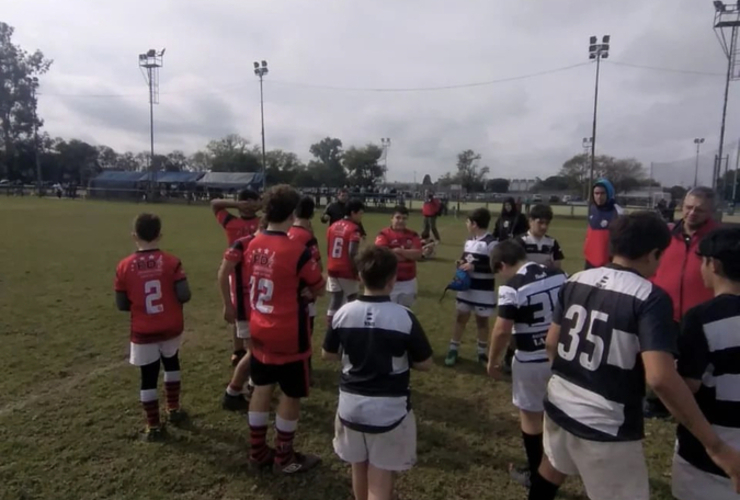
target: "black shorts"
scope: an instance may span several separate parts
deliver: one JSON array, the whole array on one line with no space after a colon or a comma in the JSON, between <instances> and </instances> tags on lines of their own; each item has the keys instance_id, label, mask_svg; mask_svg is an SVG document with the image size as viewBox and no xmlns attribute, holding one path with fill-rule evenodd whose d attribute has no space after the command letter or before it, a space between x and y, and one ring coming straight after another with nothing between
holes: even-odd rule
<instances>
[{"instance_id":1,"label":"black shorts","mask_svg":"<svg viewBox=\"0 0 740 500\"><path fill-rule=\"evenodd\" d=\"M288 397L298 399L309 396L309 360L307 359L284 364L265 364L261 362L253 356L251 362L251 378L254 386L278 385L283 393Z\"/></svg>"}]
</instances>

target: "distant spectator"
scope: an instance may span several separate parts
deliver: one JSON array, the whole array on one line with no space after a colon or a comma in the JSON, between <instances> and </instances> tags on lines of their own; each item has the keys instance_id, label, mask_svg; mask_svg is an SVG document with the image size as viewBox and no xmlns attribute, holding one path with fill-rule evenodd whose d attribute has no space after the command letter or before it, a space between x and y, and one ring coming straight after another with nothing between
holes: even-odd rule
<instances>
[{"instance_id":1,"label":"distant spectator","mask_svg":"<svg viewBox=\"0 0 740 500\"><path fill-rule=\"evenodd\" d=\"M585 268L587 269L604 266L610 262L609 249L609 225L625 211L616 203L614 187L608 179L600 179L593 185L589 211L588 226L584 246Z\"/></svg>"},{"instance_id":2,"label":"distant spectator","mask_svg":"<svg viewBox=\"0 0 740 500\"><path fill-rule=\"evenodd\" d=\"M422 212L424 219L423 231L421 235L422 239L428 239L430 235L430 231L438 242L440 241L440 236L436 224L436 218L440 215L442 207L440 200L434 196L434 193L430 191L427 196L422 208Z\"/></svg>"},{"instance_id":3,"label":"distant spectator","mask_svg":"<svg viewBox=\"0 0 740 500\"><path fill-rule=\"evenodd\" d=\"M496 222L493 235L498 241L502 241L523 235L529 230L527 219L519 210L513 197L509 197L504 200L501 214Z\"/></svg>"}]
</instances>

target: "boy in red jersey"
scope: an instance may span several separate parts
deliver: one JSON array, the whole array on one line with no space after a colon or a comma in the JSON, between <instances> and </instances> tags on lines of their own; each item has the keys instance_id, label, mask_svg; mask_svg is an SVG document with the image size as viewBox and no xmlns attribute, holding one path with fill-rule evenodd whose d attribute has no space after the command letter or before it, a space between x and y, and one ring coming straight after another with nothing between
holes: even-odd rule
<instances>
[{"instance_id":1,"label":"boy in red jersey","mask_svg":"<svg viewBox=\"0 0 740 500\"><path fill-rule=\"evenodd\" d=\"M322 294L324 283L320 268L305 245L288 237L287 233L295 219L294 212L301 197L291 186L281 185L272 188L264 196L264 215L269 226L249 243L247 254L249 270L250 312L250 328L252 347L251 375L255 390L250 401L248 418L250 429L250 466L257 468L272 466L274 471L285 474L301 473L314 467L321 461L318 457L295 452L293 446L300 410L300 399L309 394L309 370L308 361L311 355L310 333L305 298L308 293L313 297ZM276 430L275 451L268 447L266 439L272 397L276 384L282 391L276 412L275 425Z\"/></svg>"},{"instance_id":2,"label":"boy in red jersey","mask_svg":"<svg viewBox=\"0 0 740 500\"><path fill-rule=\"evenodd\" d=\"M329 325L335 312L345 303L354 300L359 292L359 278L354 260L358 252L361 239L361 223L365 205L358 199L352 199L346 204L347 214L344 219L337 221L327 229L327 262L328 278L326 290L331 294L327 314L327 320Z\"/></svg>"},{"instance_id":3,"label":"boy in red jersey","mask_svg":"<svg viewBox=\"0 0 740 500\"><path fill-rule=\"evenodd\" d=\"M322 269L321 255L320 253L317 240L312 229L311 220L314 214L315 206L314 200L308 196L304 196L300 200L295 212L295 222L288 232L289 239L303 243L310 252L312 257L318 264L321 271ZM308 303L308 307L310 323L310 329L313 333L316 313L316 304L315 300Z\"/></svg>"},{"instance_id":4,"label":"boy in red jersey","mask_svg":"<svg viewBox=\"0 0 740 500\"><path fill-rule=\"evenodd\" d=\"M258 229L260 221L256 214L260 207L259 195L251 190L245 189L238 192L237 201L224 199L215 199L211 201L211 207L218 221L225 230L229 247L239 239L254 234ZM231 357L231 364L235 367L247 352L245 341L240 338L235 327L233 337L233 353ZM232 302L236 302L236 288L233 278L231 278L232 296ZM239 217L234 216L227 209L238 209Z\"/></svg>"},{"instance_id":5,"label":"boy in red jersey","mask_svg":"<svg viewBox=\"0 0 740 500\"><path fill-rule=\"evenodd\" d=\"M391 249L398 259L397 279L391 294L391 301L409 308L413 306L417 293L416 262L422 259L422 244L419 235L414 231L406 228L409 212L405 206L396 206L391 221L391 226L381 231L376 238L375 245Z\"/></svg>"},{"instance_id":6,"label":"boy in red jersey","mask_svg":"<svg viewBox=\"0 0 740 500\"><path fill-rule=\"evenodd\" d=\"M222 399L222 408L231 411L246 411L248 407L248 400L243 397L244 385L248 382L250 373L249 332L249 317L250 309L247 284L250 276L246 252L249 244L258 233L240 238L225 251L218 273L218 281L223 303L223 315L226 322L235 325L237 337L243 341L246 348L246 353L238 362ZM266 224L261 221L259 230L265 230ZM253 388L250 384L247 394L250 395Z\"/></svg>"},{"instance_id":7,"label":"boy in red jersey","mask_svg":"<svg viewBox=\"0 0 740 500\"><path fill-rule=\"evenodd\" d=\"M130 364L140 367L141 375L140 399L146 415L146 426L139 436L146 441L153 441L162 438L157 385L161 360L164 367L164 378L168 417L171 422L176 423L185 417L180 408L180 370L178 354L183 330L183 304L190 300L191 294L180 260L158 249L161 233L161 222L158 216L151 214L141 214L135 219L133 237L138 250L120 262L117 267L114 287L117 307L122 311L130 311L131 325Z\"/></svg>"}]
</instances>

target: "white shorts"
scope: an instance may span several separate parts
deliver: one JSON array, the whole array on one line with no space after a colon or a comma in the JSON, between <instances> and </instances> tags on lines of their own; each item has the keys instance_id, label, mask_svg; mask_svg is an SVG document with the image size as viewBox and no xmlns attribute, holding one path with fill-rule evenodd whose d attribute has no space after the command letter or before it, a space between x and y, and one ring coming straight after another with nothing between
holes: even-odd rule
<instances>
[{"instance_id":1,"label":"white shorts","mask_svg":"<svg viewBox=\"0 0 740 500\"><path fill-rule=\"evenodd\" d=\"M549 362L524 362L520 361L514 357L512 364L512 399L514 406L522 410L530 412L544 412L544 400L546 395L548 382L551 375L551 368Z\"/></svg>"},{"instance_id":2,"label":"white shorts","mask_svg":"<svg viewBox=\"0 0 740 500\"><path fill-rule=\"evenodd\" d=\"M480 306L476 306L460 301L456 301L456 310L461 313L473 313L476 317L488 318L492 316L495 310L495 306L486 307Z\"/></svg>"},{"instance_id":3,"label":"white shorts","mask_svg":"<svg viewBox=\"0 0 740 500\"><path fill-rule=\"evenodd\" d=\"M317 311L316 302L310 302L307 307L309 316L310 318L316 317L317 313Z\"/></svg>"},{"instance_id":4,"label":"white shorts","mask_svg":"<svg viewBox=\"0 0 740 500\"><path fill-rule=\"evenodd\" d=\"M414 279L405 281L397 281L395 284L390 296L391 301L408 308L412 307L415 301L417 294L417 281L415 277Z\"/></svg>"},{"instance_id":5,"label":"white shorts","mask_svg":"<svg viewBox=\"0 0 740 500\"><path fill-rule=\"evenodd\" d=\"M672 493L675 498L679 500L738 500L740 496L734 492L730 479L705 472L695 467L676 454L674 453L672 469Z\"/></svg>"},{"instance_id":6,"label":"white shorts","mask_svg":"<svg viewBox=\"0 0 740 500\"><path fill-rule=\"evenodd\" d=\"M182 334L172 339L157 343L141 344L130 343L130 356L129 363L135 366L144 366L158 361L161 356L170 358L175 355L181 347L182 341Z\"/></svg>"},{"instance_id":7,"label":"white shorts","mask_svg":"<svg viewBox=\"0 0 740 500\"><path fill-rule=\"evenodd\" d=\"M417 434L415 418L412 409L399 425L390 431L379 434L373 434L356 431L347 427L342 423L337 415L335 419L335 436L333 440L334 450L341 460L350 463L359 463L368 462L378 469L390 471L403 471L408 470L416 463Z\"/></svg>"},{"instance_id":8,"label":"white shorts","mask_svg":"<svg viewBox=\"0 0 740 500\"><path fill-rule=\"evenodd\" d=\"M360 283L358 280L354 280L342 278L328 277L326 287L326 291L332 293L342 292L345 297L357 294L359 293L359 287Z\"/></svg>"},{"instance_id":9,"label":"white shorts","mask_svg":"<svg viewBox=\"0 0 740 500\"><path fill-rule=\"evenodd\" d=\"M599 442L582 439L564 430L545 415L543 441L544 451L553 467L565 475L580 475L589 500L649 500L649 490L648 473L644 455L642 441L614 442Z\"/></svg>"},{"instance_id":10,"label":"white shorts","mask_svg":"<svg viewBox=\"0 0 740 500\"><path fill-rule=\"evenodd\" d=\"M235 325L236 327L236 337L240 339L250 339L251 336L249 326L249 321L237 321Z\"/></svg>"}]
</instances>

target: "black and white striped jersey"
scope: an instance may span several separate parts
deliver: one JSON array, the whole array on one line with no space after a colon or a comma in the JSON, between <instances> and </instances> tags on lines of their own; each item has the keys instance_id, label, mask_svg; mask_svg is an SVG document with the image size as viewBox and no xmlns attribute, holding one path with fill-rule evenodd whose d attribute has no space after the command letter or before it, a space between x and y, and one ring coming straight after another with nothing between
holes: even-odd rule
<instances>
[{"instance_id":1,"label":"black and white striped jersey","mask_svg":"<svg viewBox=\"0 0 740 500\"><path fill-rule=\"evenodd\" d=\"M544 409L551 419L568 432L584 439L596 441L631 441L643 439L643 427L642 401L645 391L645 381L641 353L647 351L664 351L676 354L678 332L672 318L672 303L667 293L634 271L614 264L581 272L571 277L561 289L552 321L561 327Z\"/></svg>"},{"instance_id":2,"label":"black and white striped jersey","mask_svg":"<svg viewBox=\"0 0 740 500\"><path fill-rule=\"evenodd\" d=\"M696 395L697 403L716 432L727 444L736 449L740 448L740 295L722 295L691 309L684 316L679 344L678 370L682 377L702 381L700 388ZM703 445L684 427L678 425L678 454L688 462L703 471L722 476L727 476L708 456Z\"/></svg>"},{"instance_id":3,"label":"black and white striped jersey","mask_svg":"<svg viewBox=\"0 0 740 500\"><path fill-rule=\"evenodd\" d=\"M387 432L396 426L404 419L410 408L410 368L413 363L424 361L432 356L432 350L423 329L414 314L406 308L390 301L389 297L361 296L356 300L343 306L334 315L326 336L323 349L331 353L342 353L342 364L338 410L339 419L348 427L361 432L376 433Z\"/></svg>"},{"instance_id":4,"label":"black and white striped jersey","mask_svg":"<svg viewBox=\"0 0 740 500\"><path fill-rule=\"evenodd\" d=\"M498 317L514 322L513 332L516 349L515 356L521 362L540 362L547 361L545 346L546 335L551 323L553 312L557 303L559 291L567 279L566 273L554 268L548 268L533 262L529 262L520 268L516 275L498 289Z\"/></svg>"},{"instance_id":5,"label":"black and white striped jersey","mask_svg":"<svg viewBox=\"0 0 740 500\"><path fill-rule=\"evenodd\" d=\"M457 292L457 301L477 307L494 308L496 303L494 272L491 267L490 257L493 249L498 242L490 232L483 235L466 240L461 260L465 263L470 263L474 266L471 272L471 285L469 290Z\"/></svg>"},{"instance_id":6,"label":"black and white striped jersey","mask_svg":"<svg viewBox=\"0 0 740 500\"><path fill-rule=\"evenodd\" d=\"M526 250L528 260L546 266L552 266L557 261L561 261L565 258L561 248L557 240L548 235L538 238L532 235L531 232L528 232L520 238Z\"/></svg>"}]
</instances>

